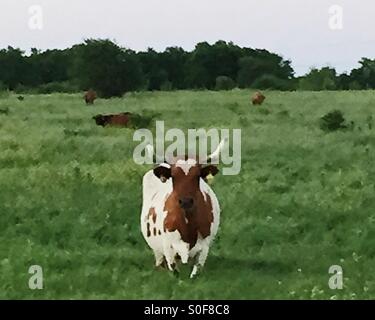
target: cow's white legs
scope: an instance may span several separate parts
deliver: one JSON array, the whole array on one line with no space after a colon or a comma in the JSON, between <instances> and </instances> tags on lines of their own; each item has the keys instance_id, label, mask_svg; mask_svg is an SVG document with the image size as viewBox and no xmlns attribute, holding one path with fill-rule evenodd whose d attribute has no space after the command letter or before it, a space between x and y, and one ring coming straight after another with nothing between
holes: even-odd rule
<instances>
[{"instance_id":1,"label":"cow's white legs","mask_svg":"<svg viewBox=\"0 0 375 320\"><path fill-rule=\"evenodd\" d=\"M162 265L164 261L164 254L162 252L158 251L154 251L155 262L155 266L158 267Z\"/></svg>"},{"instance_id":2,"label":"cow's white legs","mask_svg":"<svg viewBox=\"0 0 375 320\"><path fill-rule=\"evenodd\" d=\"M170 243L166 242L163 243L164 254L167 264L168 268L170 271L174 271L175 269L175 251Z\"/></svg>"},{"instance_id":3,"label":"cow's white legs","mask_svg":"<svg viewBox=\"0 0 375 320\"><path fill-rule=\"evenodd\" d=\"M185 264L188 262L189 254L189 244L182 241L180 241L176 244L173 244L173 247L175 250L179 255L183 264Z\"/></svg>"},{"instance_id":4,"label":"cow's white legs","mask_svg":"<svg viewBox=\"0 0 375 320\"><path fill-rule=\"evenodd\" d=\"M209 249L209 245L207 244L203 244L202 247L201 251L198 254L196 258L195 265L194 263L193 269L190 275L190 278L194 278L198 273L200 270L204 265L208 255Z\"/></svg>"}]
</instances>

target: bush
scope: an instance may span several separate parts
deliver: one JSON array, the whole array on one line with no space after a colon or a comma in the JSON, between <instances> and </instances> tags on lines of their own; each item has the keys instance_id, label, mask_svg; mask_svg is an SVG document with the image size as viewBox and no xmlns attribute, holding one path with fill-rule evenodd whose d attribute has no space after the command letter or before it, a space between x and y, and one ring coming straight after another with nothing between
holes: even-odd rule
<instances>
[{"instance_id":1,"label":"bush","mask_svg":"<svg viewBox=\"0 0 375 320\"><path fill-rule=\"evenodd\" d=\"M37 94L36 88L32 90L32 89L22 84L18 84L14 90L14 93L19 94L26 94L26 93L30 94L34 93Z\"/></svg>"},{"instance_id":2,"label":"bush","mask_svg":"<svg viewBox=\"0 0 375 320\"><path fill-rule=\"evenodd\" d=\"M345 121L346 121L342 112L338 110L337 110L330 112L323 116L320 120L320 128L323 130L328 132L346 128Z\"/></svg>"},{"instance_id":3,"label":"bush","mask_svg":"<svg viewBox=\"0 0 375 320\"><path fill-rule=\"evenodd\" d=\"M282 79L270 74L264 74L258 78L252 83L251 87L257 89L262 89L281 90L291 90L292 88L292 84L290 81Z\"/></svg>"},{"instance_id":4,"label":"bush","mask_svg":"<svg viewBox=\"0 0 375 320\"><path fill-rule=\"evenodd\" d=\"M361 90L362 88L361 84L357 81L353 81L349 83L349 90Z\"/></svg>"},{"instance_id":5,"label":"bush","mask_svg":"<svg viewBox=\"0 0 375 320\"><path fill-rule=\"evenodd\" d=\"M52 82L40 85L41 86L34 87L30 87L23 85L18 85L14 91L15 93L19 94L23 94L27 93L32 94L42 94L63 93L75 93L79 91L79 87L71 82L65 81L67 82Z\"/></svg>"},{"instance_id":6,"label":"bush","mask_svg":"<svg viewBox=\"0 0 375 320\"><path fill-rule=\"evenodd\" d=\"M312 68L308 74L300 78L299 83L299 89L302 90L316 91L327 90L337 90L336 81L336 72L334 68L325 67L321 69Z\"/></svg>"},{"instance_id":7,"label":"bush","mask_svg":"<svg viewBox=\"0 0 375 320\"><path fill-rule=\"evenodd\" d=\"M160 86L160 90L163 91L171 91L173 89L172 84L172 82L168 81L164 81Z\"/></svg>"},{"instance_id":8,"label":"bush","mask_svg":"<svg viewBox=\"0 0 375 320\"><path fill-rule=\"evenodd\" d=\"M130 127L134 129L149 128L151 125L153 120L160 115L159 113L144 111L142 111L141 115L139 114L132 113L130 116Z\"/></svg>"},{"instance_id":9,"label":"bush","mask_svg":"<svg viewBox=\"0 0 375 320\"><path fill-rule=\"evenodd\" d=\"M9 96L9 92L8 88L4 83L0 81L0 98L8 98Z\"/></svg>"},{"instance_id":10,"label":"bush","mask_svg":"<svg viewBox=\"0 0 375 320\"><path fill-rule=\"evenodd\" d=\"M74 93L79 91L79 87L69 82L52 82L50 83L44 84L38 87L37 89L38 93L43 94L49 94L57 92L62 93Z\"/></svg>"},{"instance_id":11,"label":"bush","mask_svg":"<svg viewBox=\"0 0 375 320\"><path fill-rule=\"evenodd\" d=\"M234 87L235 89L235 83L230 77L226 76L219 76L216 78L216 82L215 89L218 90L232 90Z\"/></svg>"}]
</instances>

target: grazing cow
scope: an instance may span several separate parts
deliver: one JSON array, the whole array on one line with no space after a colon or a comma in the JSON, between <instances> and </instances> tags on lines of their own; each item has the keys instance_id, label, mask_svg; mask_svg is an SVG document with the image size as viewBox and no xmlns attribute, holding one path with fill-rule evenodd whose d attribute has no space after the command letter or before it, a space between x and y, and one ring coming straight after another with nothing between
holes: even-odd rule
<instances>
[{"instance_id":1,"label":"grazing cow","mask_svg":"<svg viewBox=\"0 0 375 320\"><path fill-rule=\"evenodd\" d=\"M266 97L260 92L257 92L253 95L252 100L252 104L255 105L261 105L264 101Z\"/></svg>"},{"instance_id":2,"label":"grazing cow","mask_svg":"<svg viewBox=\"0 0 375 320\"><path fill-rule=\"evenodd\" d=\"M96 92L93 90L91 89L87 91L84 96L85 101L88 106L90 104L93 105L95 100L96 100L97 96Z\"/></svg>"},{"instance_id":3,"label":"grazing cow","mask_svg":"<svg viewBox=\"0 0 375 320\"><path fill-rule=\"evenodd\" d=\"M156 266L167 266L170 271L177 271L176 266L177 258L185 264L192 259L194 266L189 278L193 278L204 265L209 251L210 245L218 230L220 219L220 208L216 195L206 182L206 178L210 175L215 175L219 172L215 165L202 165L193 157L185 158L177 158L169 163L163 163L146 173L143 178L143 201L141 217L141 231L147 243L153 251ZM214 153L218 155L223 145L223 141ZM213 160L213 155L207 158Z\"/></svg>"},{"instance_id":4,"label":"grazing cow","mask_svg":"<svg viewBox=\"0 0 375 320\"><path fill-rule=\"evenodd\" d=\"M97 125L105 127L106 126L110 126L127 127L129 123L131 113L127 112L123 113L106 115L104 115L100 114L93 117Z\"/></svg>"}]
</instances>

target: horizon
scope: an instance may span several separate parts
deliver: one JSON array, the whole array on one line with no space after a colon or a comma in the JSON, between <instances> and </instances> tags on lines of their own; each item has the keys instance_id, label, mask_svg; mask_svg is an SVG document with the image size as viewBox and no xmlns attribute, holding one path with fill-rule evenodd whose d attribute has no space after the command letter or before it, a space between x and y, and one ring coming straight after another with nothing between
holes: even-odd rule
<instances>
[{"instance_id":1,"label":"horizon","mask_svg":"<svg viewBox=\"0 0 375 320\"><path fill-rule=\"evenodd\" d=\"M272 51L266 48L260 48L246 47L255 50L265 50L271 53L277 54L286 60L290 60L294 71L295 78L304 76L309 73L313 69L320 69L326 67L334 68L338 75L343 73L349 74L354 69L360 66L359 61L362 58L366 58L375 59L375 57L361 57L353 68L339 72L335 65L328 64L317 66L312 65L305 73L298 74L294 66L294 62L290 59L287 58L283 55L277 52ZM147 47L142 50L135 50L120 43L115 39L105 39L97 38L96 40L109 40L113 42L123 49L129 49L134 51L137 53L142 52L146 52L150 49L156 52L160 53L171 47L176 47L181 48L187 52L194 51L195 45L189 50L180 46L169 46L159 50L152 47ZM13 48L21 50L27 56L31 56L31 50L34 49L41 51L39 52L44 52L50 50L62 50L69 49L76 45L82 44L86 40L88 40L92 38L87 38L78 43L73 44L70 46L63 48L45 48L45 49L30 47L32 48L24 48L9 46ZM228 41L220 39L213 42L203 41L201 42L206 42L212 45L218 41L226 41L226 43L232 43L235 45L242 47L232 41ZM1 47L0 50L7 49L8 45L7 47Z\"/></svg>"},{"instance_id":2,"label":"horizon","mask_svg":"<svg viewBox=\"0 0 375 320\"><path fill-rule=\"evenodd\" d=\"M375 3L365 0L359 5L349 0L339 0L329 4L323 0L302 4L296 0L287 0L282 3L276 0L269 0L263 3L241 0L231 2L207 0L203 3L181 0L177 5L173 0L131 1L108 0L104 3L97 0L64 1L60 0L51 1L43 0L36 1L26 0L16 3L10 0L3 0L5 9L0 11L0 48L11 46L28 52L34 47L44 51L48 49L65 49L88 38L101 38L116 39L119 45L137 51L145 51L149 47L159 52L168 47L176 46L190 52L197 43L205 41L211 44L219 40L230 42L242 47L265 49L291 61L296 76L304 75L313 67L319 68L327 66L335 68L338 73L349 72L358 66L358 62L362 57L375 58L375 35L367 32L374 27L370 12L375 12ZM35 12L33 5L39 6L42 11L43 24L41 29L30 29L30 20ZM334 17L341 12L333 10L335 5L342 9L341 27L332 29L331 24L338 20Z\"/></svg>"}]
</instances>

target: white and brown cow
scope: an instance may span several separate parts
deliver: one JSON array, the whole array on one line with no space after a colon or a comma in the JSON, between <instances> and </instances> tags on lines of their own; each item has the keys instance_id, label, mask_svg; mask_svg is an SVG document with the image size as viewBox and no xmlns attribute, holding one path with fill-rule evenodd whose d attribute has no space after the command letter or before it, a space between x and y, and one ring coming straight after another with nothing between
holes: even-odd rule
<instances>
[{"instance_id":1,"label":"white and brown cow","mask_svg":"<svg viewBox=\"0 0 375 320\"><path fill-rule=\"evenodd\" d=\"M141 217L141 230L146 241L154 253L156 267L165 263L170 271L176 270L176 259L180 259L184 264L191 260L194 264L190 277L194 277L205 263L209 251L210 245L218 230L220 219L220 207L216 196L205 180L207 176L217 174L219 169L214 165L201 165L193 158L186 158L163 163L146 173L143 178L143 203ZM221 144L215 152L217 154Z\"/></svg>"}]
</instances>

